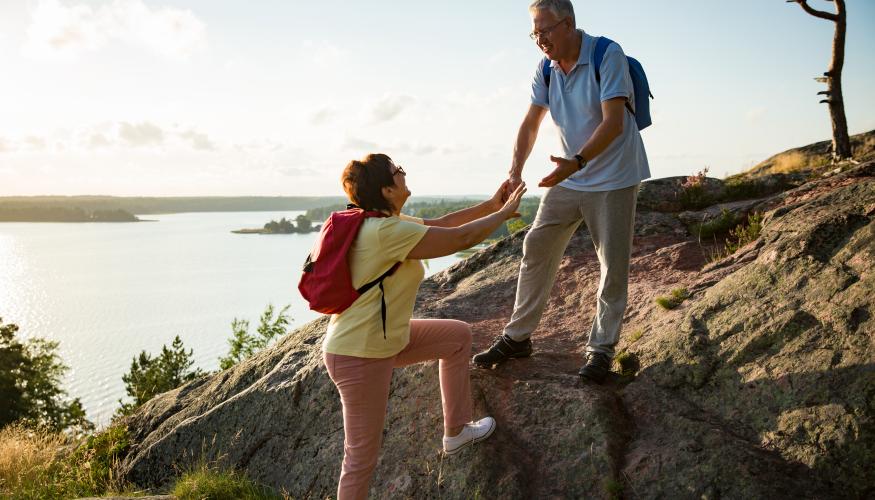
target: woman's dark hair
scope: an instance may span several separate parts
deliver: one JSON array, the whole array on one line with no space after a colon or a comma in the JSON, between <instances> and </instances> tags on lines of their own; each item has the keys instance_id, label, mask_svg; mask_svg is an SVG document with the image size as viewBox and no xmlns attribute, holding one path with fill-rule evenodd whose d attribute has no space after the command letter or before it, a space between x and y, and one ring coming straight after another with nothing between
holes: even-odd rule
<instances>
[{"instance_id":1,"label":"woman's dark hair","mask_svg":"<svg viewBox=\"0 0 875 500\"><path fill-rule=\"evenodd\" d=\"M353 160L348 163L341 177L343 187L351 202L365 210L393 210L390 202L383 197L382 188L395 185L394 176L392 170L392 161L386 154L370 154L361 160Z\"/></svg>"}]
</instances>

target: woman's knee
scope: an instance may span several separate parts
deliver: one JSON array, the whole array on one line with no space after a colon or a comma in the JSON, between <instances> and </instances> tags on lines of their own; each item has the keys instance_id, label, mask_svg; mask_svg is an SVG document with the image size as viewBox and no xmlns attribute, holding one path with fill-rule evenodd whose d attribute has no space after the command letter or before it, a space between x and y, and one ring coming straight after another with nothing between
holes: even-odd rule
<instances>
[{"instance_id":1,"label":"woman's knee","mask_svg":"<svg viewBox=\"0 0 875 500\"><path fill-rule=\"evenodd\" d=\"M453 319L445 320L450 328L449 328L455 341L459 344L461 348L470 347L472 343L472 328L470 324L464 321Z\"/></svg>"}]
</instances>

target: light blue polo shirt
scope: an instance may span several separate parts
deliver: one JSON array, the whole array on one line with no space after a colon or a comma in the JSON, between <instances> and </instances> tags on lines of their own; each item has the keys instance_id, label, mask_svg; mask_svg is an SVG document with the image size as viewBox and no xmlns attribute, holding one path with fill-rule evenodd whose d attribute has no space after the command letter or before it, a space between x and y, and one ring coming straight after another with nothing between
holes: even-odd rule
<instances>
[{"instance_id":1,"label":"light blue polo shirt","mask_svg":"<svg viewBox=\"0 0 875 500\"><path fill-rule=\"evenodd\" d=\"M596 81L592 55L597 38L578 30L582 37L579 59L567 76L556 61L551 61L551 81L548 89L543 74L543 59L539 62L532 85L531 104L549 109L553 120L558 128L565 158L574 158L602 121L601 102L620 96L628 98L634 108L634 91L626 57L618 44L613 43L607 49L600 67L601 85ZM580 191L605 191L625 188L636 184L650 177L649 165L643 143L633 115L625 109L623 133L610 144L603 152L589 161L584 169L572 175L558 185Z\"/></svg>"}]
</instances>

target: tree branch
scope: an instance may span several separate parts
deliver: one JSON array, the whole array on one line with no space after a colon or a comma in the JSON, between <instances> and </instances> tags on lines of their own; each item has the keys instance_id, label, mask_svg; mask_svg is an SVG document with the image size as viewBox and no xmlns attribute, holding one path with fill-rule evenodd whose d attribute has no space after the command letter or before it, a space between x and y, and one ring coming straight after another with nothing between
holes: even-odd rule
<instances>
[{"instance_id":1,"label":"tree branch","mask_svg":"<svg viewBox=\"0 0 875 500\"><path fill-rule=\"evenodd\" d=\"M807 13L813 16L835 22L837 22L839 17L835 14L817 10L808 5L807 0L785 0L789 3L795 3L799 4L802 9Z\"/></svg>"}]
</instances>

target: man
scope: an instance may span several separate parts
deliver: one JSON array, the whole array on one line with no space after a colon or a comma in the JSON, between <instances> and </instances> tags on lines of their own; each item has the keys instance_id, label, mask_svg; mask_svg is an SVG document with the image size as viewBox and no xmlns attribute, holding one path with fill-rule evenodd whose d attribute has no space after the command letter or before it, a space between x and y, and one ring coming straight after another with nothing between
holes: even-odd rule
<instances>
[{"instance_id":1,"label":"man","mask_svg":"<svg viewBox=\"0 0 875 500\"><path fill-rule=\"evenodd\" d=\"M539 64L533 80L531 104L518 133L508 180L511 189L520 183L524 164L531 152L541 123L548 110L558 128L564 152L562 157L549 156L556 168L539 182L539 186L549 188L542 199L534 222L525 239L513 314L503 333L488 350L476 355L473 360L478 366L493 366L510 358L528 357L532 351L531 335L537 326L550 293L561 258L572 235L581 222L585 223L592 238L600 264L601 274L596 313L586 347L586 362L578 373L582 378L601 383L609 371L627 301L628 276L638 184L650 176L645 150L632 111L635 105L633 87L625 55L617 44L611 44L605 52L597 81L592 59L596 38L576 28L573 6L569 0L535 0L529 8L533 24L532 38L550 61L550 81L545 80L543 59Z\"/></svg>"}]
</instances>

